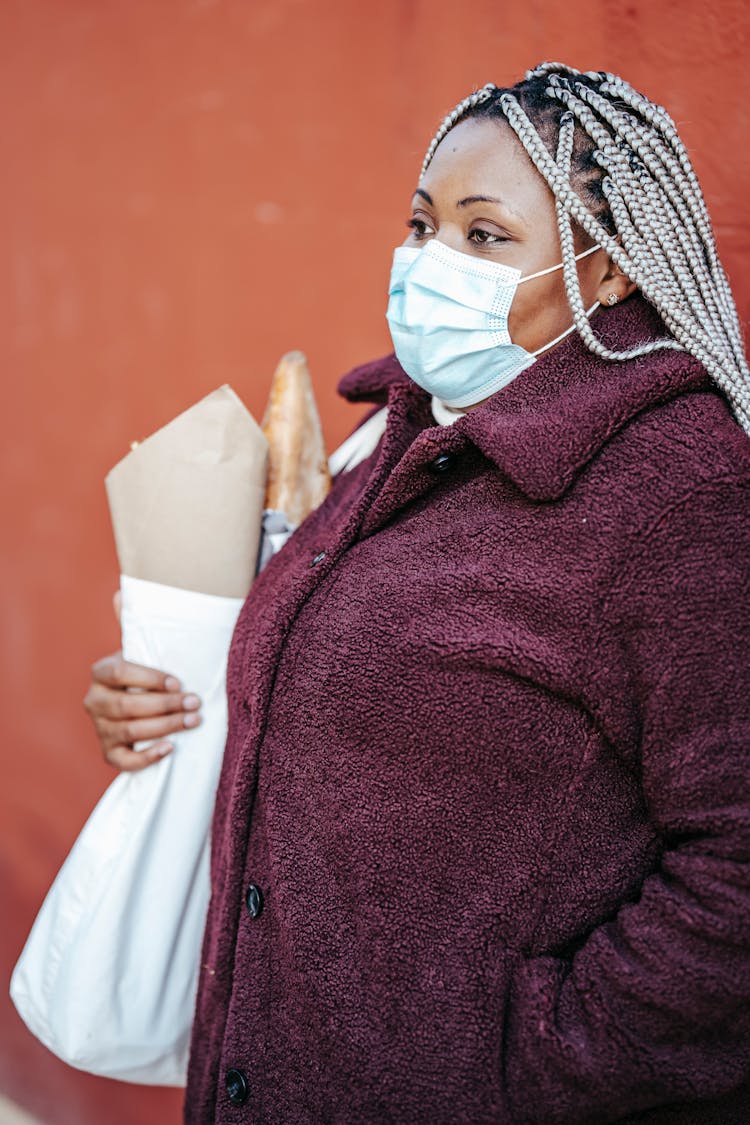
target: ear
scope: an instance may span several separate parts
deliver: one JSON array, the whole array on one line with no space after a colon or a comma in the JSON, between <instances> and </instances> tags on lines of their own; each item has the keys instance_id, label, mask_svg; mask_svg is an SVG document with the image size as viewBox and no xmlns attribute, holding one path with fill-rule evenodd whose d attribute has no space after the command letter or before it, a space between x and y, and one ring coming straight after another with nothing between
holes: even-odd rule
<instances>
[{"instance_id":1,"label":"ear","mask_svg":"<svg viewBox=\"0 0 750 1125\"><path fill-rule=\"evenodd\" d=\"M613 306L622 302L635 291L636 286L610 258L606 271L603 275L596 292L596 298L603 307Z\"/></svg>"}]
</instances>

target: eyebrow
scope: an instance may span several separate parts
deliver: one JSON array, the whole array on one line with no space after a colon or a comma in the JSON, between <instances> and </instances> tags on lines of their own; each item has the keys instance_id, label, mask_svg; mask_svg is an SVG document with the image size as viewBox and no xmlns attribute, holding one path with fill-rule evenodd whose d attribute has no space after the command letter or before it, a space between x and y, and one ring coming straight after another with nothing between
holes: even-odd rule
<instances>
[{"instance_id":1,"label":"eyebrow","mask_svg":"<svg viewBox=\"0 0 750 1125\"><path fill-rule=\"evenodd\" d=\"M499 198L482 195L471 195L458 201L457 206L462 207L467 206L474 203L485 202L506 206Z\"/></svg>"},{"instance_id":2,"label":"eyebrow","mask_svg":"<svg viewBox=\"0 0 750 1125\"><path fill-rule=\"evenodd\" d=\"M471 195L457 201L457 207L464 207L476 203L481 203L485 202L495 204L503 207L512 214L519 218L518 213L500 198L477 194L479 195ZM414 194L423 198L430 206L435 206L432 197L424 189L417 187Z\"/></svg>"}]
</instances>

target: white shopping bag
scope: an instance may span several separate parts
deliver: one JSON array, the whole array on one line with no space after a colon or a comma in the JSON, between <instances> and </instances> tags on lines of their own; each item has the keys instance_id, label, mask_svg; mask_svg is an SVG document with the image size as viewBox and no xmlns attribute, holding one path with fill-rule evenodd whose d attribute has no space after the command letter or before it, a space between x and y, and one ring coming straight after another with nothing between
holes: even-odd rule
<instances>
[{"instance_id":1,"label":"white shopping bag","mask_svg":"<svg viewBox=\"0 0 750 1125\"><path fill-rule=\"evenodd\" d=\"M126 659L171 671L203 699L201 727L176 735L174 752L145 771L119 775L101 798L47 895L12 977L11 996L25 1023L46 1046L70 1065L98 1074L133 1082L167 1085L184 1085L199 966L198 961L209 896L209 829L226 734L225 669L230 638L242 601L183 590L122 576L123 651Z\"/></svg>"},{"instance_id":2,"label":"white shopping bag","mask_svg":"<svg viewBox=\"0 0 750 1125\"><path fill-rule=\"evenodd\" d=\"M209 829L226 735L225 668L231 636L243 599L219 595L246 591L263 529L261 564L283 545L296 524L324 497L329 477L321 468L322 436L309 389L304 357L292 352L277 369L264 439L230 388L221 388L144 442L112 471L107 482L121 566L137 576L121 578L123 653L128 660L169 671L202 698L202 725L174 736L174 752L142 772L120 775L106 791L74 845L41 908L12 977L10 995L32 1033L69 1065L100 1075L133 1082L179 1086L185 1082L202 937L209 896ZM385 409L368 421L331 456L331 473L346 472L373 452L385 428ZM261 519L268 444L271 448L271 481Z\"/></svg>"}]
</instances>

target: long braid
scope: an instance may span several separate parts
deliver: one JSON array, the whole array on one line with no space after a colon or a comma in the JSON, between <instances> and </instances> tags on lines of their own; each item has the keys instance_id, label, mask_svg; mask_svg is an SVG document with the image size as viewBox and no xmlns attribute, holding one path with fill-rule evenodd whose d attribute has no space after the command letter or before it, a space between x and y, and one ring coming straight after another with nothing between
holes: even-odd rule
<instances>
[{"instance_id":1,"label":"long braid","mask_svg":"<svg viewBox=\"0 0 750 1125\"><path fill-rule=\"evenodd\" d=\"M564 282L577 330L589 347L593 344L595 351L600 343L593 337L580 288L573 231L573 226L562 202L556 199L555 204L561 243ZM574 146L575 120L571 113L565 113L560 120L559 135L556 159L562 174L569 179Z\"/></svg>"},{"instance_id":2,"label":"long braid","mask_svg":"<svg viewBox=\"0 0 750 1125\"><path fill-rule=\"evenodd\" d=\"M667 291L679 300L679 292L686 298L696 322L701 323L705 304L710 309L712 321L721 315L718 306L719 295L706 269L702 242L680 197L673 194L668 185L666 194L672 206L665 205L662 192L651 177L640 175L636 171L629 194L613 194L610 201L611 209L619 214L618 229L622 236L624 224L640 233L653 252L652 272L658 273L662 289L666 280ZM658 172L665 166L657 167L654 162L659 156L657 144L649 151L639 140L629 118L592 91L582 88L581 97L599 110L604 119L619 127L622 135L638 159L642 159L651 170ZM611 143L610 134L601 126L593 113L581 106L579 118L581 124L594 143L601 145L605 158L603 163L631 162L624 151ZM679 284L676 291L670 281L675 262ZM567 106L570 96L563 88L559 94ZM652 221L659 216L665 221L659 222ZM735 321L729 318L729 328ZM739 354L744 355L740 343Z\"/></svg>"},{"instance_id":3,"label":"long braid","mask_svg":"<svg viewBox=\"0 0 750 1125\"><path fill-rule=\"evenodd\" d=\"M442 122L427 151L421 174L425 173L440 142L458 122L468 117L500 118L510 126L554 195L561 248L564 284L577 331L588 349L608 360L622 361L663 349L685 350L699 360L727 397L741 426L750 434L750 377L738 316L727 278L719 259L706 205L686 150L667 111L644 97L615 74L583 71L549 61L528 72L524 81L507 90L488 84L460 102ZM585 311L575 258L574 229L576 225L603 249L657 311L671 336L617 352L606 347L595 335Z\"/></svg>"},{"instance_id":4,"label":"long braid","mask_svg":"<svg viewBox=\"0 0 750 1125\"><path fill-rule=\"evenodd\" d=\"M594 91L582 85L579 89L580 96L599 111L604 119L620 130L625 141L658 180L658 189L664 192L672 206L666 209L665 216L677 234L689 259L693 278L702 284L707 302L720 303L728 314L727 326L733 329L737 356L744 358L744 350L733 300L717 255L708 214L697 179L671 120L661 107L656 107L631 90L633 105L646 103L650 110L660 109L664 137L669 143L669 150L663 145L661 136L654 130L644 138L639 133L632 117L616 108ZM660 205L656 184L645 178L644 187L652 192L655 204ZM707 257L712 271L725 284L716 286L712 275L700 267ZM621 91L624 85L620 82L616 87L608 82L606 88ZM661 161L661 167L655 166L654 160Z\"/></svg>"}]
</instances>

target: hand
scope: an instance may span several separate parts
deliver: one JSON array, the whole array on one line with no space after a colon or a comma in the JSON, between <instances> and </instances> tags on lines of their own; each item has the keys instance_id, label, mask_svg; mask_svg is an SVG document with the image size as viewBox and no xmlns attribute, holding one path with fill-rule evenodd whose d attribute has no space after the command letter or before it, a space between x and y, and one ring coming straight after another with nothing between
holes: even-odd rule
<instances>
[{"instance_id":1,"label":"hand","mask_svg":"<svg viewBox=\"0 0 750 1125\"><path fill-rule=\"evenodd\" d=\"M173 750L174 745L165 737L180 730L192 728L200 724L200 700L196 695L182 692L180 682L169 674L124 660L119 651L96 662L91 668L92 680L83 703L94 725L105 760L115 768L124 771L140 770L160 760ZM157 740L145 749L136 751L133 747L135 742ZM115 612L119 621L120 601L117 593L114 599Z\"/></svg>"},{"instance_id":2,"label":"hand","mask_svg":"<svg viewBox=\"0 0 750 1125\"><path fill-rule=\"evenodd\" d=\"M166 673L124 660L119 652L96 661L92 668L92 681L83 702L95 728L105 760L115 768L124 771L140 770L165 757L175 746L165 737L172 733L197 726L200 722L200 699L195 695L182 693L179 681ZM134 743L156 739L144 750L133 750Z\"/></svg>"}]
</instances>

